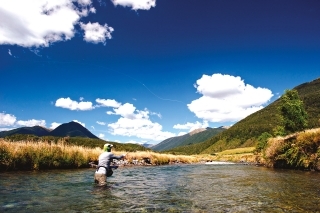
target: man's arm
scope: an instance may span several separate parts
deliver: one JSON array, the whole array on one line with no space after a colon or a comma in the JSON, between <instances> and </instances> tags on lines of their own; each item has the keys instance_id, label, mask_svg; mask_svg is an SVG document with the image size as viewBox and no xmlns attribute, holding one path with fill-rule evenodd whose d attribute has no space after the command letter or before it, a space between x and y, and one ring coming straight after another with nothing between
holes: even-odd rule
<instances>
[{"instance_id":1,"label":"man's arm","mask_svg":"<svg viewBox=\"0 0 320 213\"><path fill-rule=\"evenodd\" d=\"M117 159L118 160L122 159L127 155L123 154L119 156L112 155L114 156L110 157L113 159Z\"/></svg>"}]
</instances>

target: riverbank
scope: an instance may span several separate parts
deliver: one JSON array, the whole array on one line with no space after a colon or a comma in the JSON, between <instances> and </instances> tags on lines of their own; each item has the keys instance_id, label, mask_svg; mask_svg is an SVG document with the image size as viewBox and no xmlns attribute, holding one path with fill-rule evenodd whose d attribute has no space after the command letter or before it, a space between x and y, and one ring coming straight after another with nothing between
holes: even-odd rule
<instances>
[{"instance_id":1,"label":"riverbank","mask_svg":"<svg viewBox=\"0 0 320 213\"><path fill-rule=\"evenodd\" d=\"M297 169L316 171L320 171L320 128L316 128L299 132L282 137L278 136L278 137L268 139L267 143L264 149L259 153L257 158L260 162L268 167L278 168Z\"/></svg>"},{"instance_id":2,"label":"riverbank","mask_svg":"<svg viewBox=\"0 0 320 213\"><path fill-rule=\"evenodd\" d=\"M61 169L85 168L90 167L90 162L97 162L98 156L104 151L100 148L89 148L81 146L71 145L67 145L62 141L55 143L49 143L46 141L32 142L28 141L12 142L0 139L0 171L25 170ZM232 151L226 151L212 155L196 155L190 156L182 155L164 154L147 151L139 151L126 153L126 157L124 161L116 162L122 166L149 165L183 164L204 163L210 161L221 161L244 162L254 163L256 157L251 153L247 153L253 148L246 148L246 150L236 149ZM125 154L120 150L112 150L115 155Z\"/></svg>"}]
</instances>

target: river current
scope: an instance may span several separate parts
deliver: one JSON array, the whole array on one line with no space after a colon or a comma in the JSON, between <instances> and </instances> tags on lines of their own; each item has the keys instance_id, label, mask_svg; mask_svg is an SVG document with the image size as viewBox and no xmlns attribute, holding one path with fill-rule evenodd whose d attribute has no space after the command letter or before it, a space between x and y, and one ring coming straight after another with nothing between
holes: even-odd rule
<instances>
[{"instance_id":1,"label":"river current","mask_svg":"<svg viewBox=\"0 0 320 213\"><path fill-rule=\"evenodd\" d=\"M0 212L72 212L76 213L83 212L184 212L188 213L199 212L304 212L320 212L320 173L290 170L276 170L246 165L211 165L197 164L195 165L176 165L141 167L126 167L115 170L113 176L108 179L108 186L103 188L95 186L93 182L94 169L66 170L60 170L29 172L10 172L0 173Z\"/></svg>"}]
</instances>

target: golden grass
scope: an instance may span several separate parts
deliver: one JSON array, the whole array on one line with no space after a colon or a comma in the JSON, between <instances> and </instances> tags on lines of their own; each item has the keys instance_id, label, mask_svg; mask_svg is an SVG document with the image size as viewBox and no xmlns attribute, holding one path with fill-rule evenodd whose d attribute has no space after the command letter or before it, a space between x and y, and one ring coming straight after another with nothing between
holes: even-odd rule
<instances>
[{"instance_id":1,"label":"golden grass","mask_svg":"<svg viewBox=\"0 0 320 213\"><path fill-rule=\"evenodd\" d=\"M275 166L278 160L282 160L286 166L294 168L301 168L305 169L314 168L318 170L320 169L320 128L316 128L299 132L282 137L269 138L267 147L264 151L264 158L268 166Z\"/></svg>"},{"instance_id":2,"label":"golden grass","mask_svg":"<svg viewBox=\"0 0 320 213\"><path fill-rule=\"evenodd\" d=\"M59 141L56 144L45 141L35 142L26 141L14 142L7 141L3 139L0 139L0 170L36 170L47 169L70 168L77 168L90 167L89 162L97 161L98 157L103 151L101 148L87 148L82 146L70 145L65 145L64 141ZM149 151L142 151L125 153L120 150L113 150L114 155L126 154L126 159L130 164L135 160L141 161L142 159L146 158L150 159L152 165L161 165L175 163L196 163L214 160L227 161L244 161L253 162L254 157L252 153L253 149L252 147L248 148L241 148L222 152L215 155L195 155L191 156L183 155L163 154Z\"/></svg>"},{"instance_id":3,"label":"golden grass","mask_svg":"<svg viewBox=\"0 0 320 213\"><path fill-rule=\"evenodd\" d=\"M89 162L97 160L99 155L104 151L100 148L87 148L82 146L66 145L61 140L56 144L45 141L37 142L31 142L27 141L15 142L5 141L4 139L0 139L0 170L35 170L44 169L67 168L76 168L89 167ZM138 152L131 152L126 154L126 160L130 163L134 160L138 160L140 161L144 158L150 158L152 165L160 165L174 163L196 163L204 159L200 156L187 156L181 155L163 154L146 151L140 151ZM125 153L120 150L113 150L114 155L119 155Z\"/></svg>"},{"instance_id":4,"label":"golden grass","mask_svg":"<svg viewBox=\"0 0 320 213\"><path fill-rule=\"evenodd\" d=\"M96 157L101 153L101 149L98 148L94 149L87 148L80 146L75 146L65 145L59 141L57 144L51 144L47 142L29 142L25 141L19 142L11 142L0 139L0 170L13 170L17 169L30 170L49 169L56 168L76 168L87 167L89 162L98 158Z\"/></svg>"},{"instance_id":5,"label":"golden grass","mask_svg":"<svg viewBox=\"0 0 320 213\"><path fill-rule=\"evenodd\" d=\"M225 150L216 154L220 155L227 155L240 154L249 153L253 153L253 152L255 149L255 147L246 147L242 148L239 148L227 150Z\"/></svg>"},{"instance_id":6,"label":"golden grass","mask_svg":"<svg viewBox=\"0 0 320 213\"><path fill-rule=\"evenodd\" d=\"M126 155L126 159L130 162L132 162L132 160L137 160L145 158L149 158L154 165L161 165L166 164L179 162L182 163L196 163L202 160L202 157L200 156L192 156L180 155L166 154L162 154L153 152L145 151L141 151L137 152L133 152L129 153Z\"/></svg>"}]
</instances>

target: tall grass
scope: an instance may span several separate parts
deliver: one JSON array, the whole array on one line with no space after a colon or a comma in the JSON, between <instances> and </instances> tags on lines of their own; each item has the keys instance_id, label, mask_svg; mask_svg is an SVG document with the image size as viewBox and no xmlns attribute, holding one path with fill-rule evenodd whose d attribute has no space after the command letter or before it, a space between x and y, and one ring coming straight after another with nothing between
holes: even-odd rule
<instances>
[{"instance_id":1,"label":"tall grass","mask_svg":"<svg viewBox=\"0 0 320 213\"><path fill-rule=\"evenodd\" d=\"M77 168L90 167L89 162L97 161L99 155L103 152L101 148L87 148L82 146L70 145L66 145L63 140L59 141L56 143L50 143L46 141L32 142L28 141L12 142L0 139L0 171L15 170L37 170L46 169L69 168ZM163 154L147 151L139 151L135 152L131 152L126 154L126 160L130 163L132 163L134 159L140 161L145 158L150 159L152 165L160 165L174 163L195 163L205 159L201 156L188 156L167 154ZM119 155L125 153L120 150L113 150L114 155Z\"/></svg>"},{"instance_id":2,"label":"tall grass","mask_svg":"<svg viewBox=\"0 0 320 213\"><path fill-rule=\"evenodd\" d=\"M51 144L44 141L38 142L10 142L0 139L0 170L35 170L44 169L67 168L75 168L88 167L88 162L92 161L97 159L97 157L101 152L100 148L93 149L89 148L85 148L81 146L68 146L61 142Z\"/></svg>"},{"instance_id":3,"label":"tall grass","mask_svg":"<svg viewBox=\"0 0 320 213\"><path fill-rule=\"evenodd\" d=\"M264 158L267 166L273 167L296 168L316 170L320 170L320 128L317 128L295 133L284 137L269 138L268 144L265 150L263 150L264 154Z\"/></svg>"},{"instance_id":4,"label":"tall grass","mask_svg":"<svg viewBox=\"0 0 320 213\"><path fill-rule=\"evenodd\" d=\"M166 154L162 154L153 152L145 151L140 151L138 152L133 152L129 153L126 155L126 159L130 162L133 162L131 161L136 160L146 158L150 159L152 164L155 165L161 165L173 163L196 163L202 160L203 158L200 156L194 156L180 155Z\"/></svg>"},{"instance_id":5,"label":"tall grass","mask_svg":"<svg viewBox=\"0 0 320 213\"><path fill-rule=\"evenodd\" d=\"M40 141L36 142L32 141L27 141L13 142L2 139L0 139L0 171L19 170L32 170L74 168L79 168L90 167L89 162L97 161L99 156L103 151L100 147L93 148L67 144L62 140L56 142L58 143L53 143L46 141ZM126 151L116 150L112 150L115 155L126 154L126 161L130 164L137 160L140 162L144 159L149 159L152 165L160 165L176 163L198 163L212 160L235 161L253 161L252 154L250 153L251 148L230 150L221 153L217 153L216 155L192 155L194 156L182 155L164 154L148 151L139 151L126 153Z\"/></svg>"}]
</instances>

